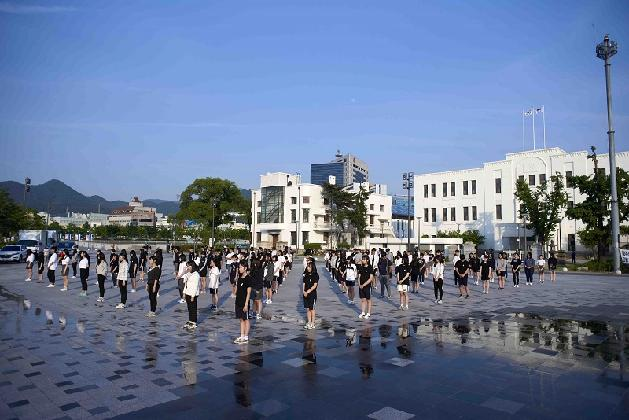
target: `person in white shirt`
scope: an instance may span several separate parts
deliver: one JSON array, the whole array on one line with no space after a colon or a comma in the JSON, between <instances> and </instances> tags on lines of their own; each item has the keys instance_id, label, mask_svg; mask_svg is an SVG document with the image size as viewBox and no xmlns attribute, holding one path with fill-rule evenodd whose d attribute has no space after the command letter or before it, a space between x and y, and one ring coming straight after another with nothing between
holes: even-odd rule
<instances>
[{"instance_id":1,"label":"person in white shirt","mask_svg":"<svg viewBox=\"0 0 629 420\"><path fill-rule=\"evenodd\" d=\"M209 278L208 284L209 292L211 296L212 302L210 309L213 310L217 309L218 301L218 292L220 272L218 268L214 259L210 259L208 274Z\"/></svg>"},{"instance_id":2,"label":"person in white shirt","mask_svg":"<svg viewBox=\"0 0 629 420\"><path fill-rule=\"evenodd\" d=\"M120 295L121 301L116 307L116 309L123 309L126 307L127 295L128 264L126 253L121 251L119 258L119 270L117 278L117 284L120 290Z\"/></svg>"},{"instance_id":3,"label":"person in white shirt","mask_svg":"<svg viewBox=\"0 0 629 420\"><path fill-rule=\"evenodd\" d=\"M544 283L544 271L546 263L546 261L543 254L540 254L536 262L537 267L539 276L539 283Z\"/></svg>"},{"instance_id":4,"label":"person in white shirt","mask_svg":"<svg viewBox=\"0 0 629 420\"><path fill-rule=\"evenodd\" d=\"M50 256L48 262L47 269L48 267L47 276L50 284L46 287L50 288L55 287L55 273L58 263L57 248L54 246L50 248Z\"/></svg>"},{"instance_id":5,"label":"person in white shirt","mask_svg":"<svg viewBox=\"0 0 629 420\"><path fill-rule=\"evenodd\" d=\"M459 251L460 250L457 250L454 252L454 256L452 261L453 263L453 269L454 281L455 287L458 286L458 277L456 267L456 263L460 260Z\"/></svg>"},{"instance_id":6,"label":"person in white shirt","mask_svg":"<svg viewBox=\"0 0 629 420\"><path fill-rule=\"evenodd\" d=\"M184 298L183 292L184 286L184 276L187 272L186 257L182 254L180 258L179 268L178 272L176 276L178 290L180 295L179 303L182 304L186 302Z\"/></svg>"},{"instance_id":7,"label":"person in white shirt","mask_svg":"<svg viewBox=\"0 0 629 420\"><path fill-rule=\"evenodd\" d=\"M89 273L89 262L86 250L79 253L79 274L82 286L82 291L80 296L87 297L87 289Z\"/></svg>"},{"instance_id":8,"label":"person in white shirt","mask_svg":"<svg viewBox=\"0 0 629 420\"><path fill-rule=\"evenodd\" d=\"M189 261L186 265L187 273L185 273L183 278L184 284L183 294L184 294L187 305L189 319L183 328L190 330L197 328L197 306L199 293L200 277L197 264L193 261Z\"/></svg>"},{"instance_id":9,"label":"person in white shirt","mask_svg":"<svg viewBox=\"0 0 629 420\"><path fill-rule=\"evenodd\" d=\"M67 291L68 289L68 281L69 269L71 262L71 260L68 254L67 250L64 250L61 255L62 273L63 282L64 286L63 287L60 291Z\"/></svg>"},{"instance_id":10,"label":"person in white shirt","mask_svg":"<svg viewBox=\"0 0 629 420\"><path fill-rule=\"evenodd\" d=\"M276 257L273 257L274 264L273 265L274 278L273 283L273 289L272 293L277 293L281 274L281 264L277 255Z\"/></svg>"},{"instance_id":11,"label":"person in white shirt","mask_svg":"<svg viewBox=\"0 0 629 420\"><path fill-rule=\"evenodd\" d=\"M27 250L26 267L26 277L25 281L29 283L32 279L32 271L34 264L35 260L35 256L33 252L29 249Z\"/></svg>"}]
</instances>

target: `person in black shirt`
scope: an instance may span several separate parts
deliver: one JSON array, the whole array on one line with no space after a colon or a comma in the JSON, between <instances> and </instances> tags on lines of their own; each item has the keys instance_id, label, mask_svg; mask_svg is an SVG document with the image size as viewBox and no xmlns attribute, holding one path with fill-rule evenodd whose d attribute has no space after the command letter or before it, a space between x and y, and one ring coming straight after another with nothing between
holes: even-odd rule
<instances>
[{"instance_id":1,"label":"person in black shirt","mask_svg":"<svg viewBox=\"0 0 629 420\"><path fill-rule=\"evenodd\" d=\"M302 290L304 307L307 312L307 322L303 329L315 329L315 308L317 297L317 291L319 276L317 272L313 261L309 260L306 267L306 271L304 272Z\"/></svg>"},{"instance_id":2,"label":"person in black shirt","mask_svg":"<svg viewBox=\"0 0 629 420\"><path fill-rule=\"evenodd\" d=\"M253 302L255 316L257 320L261 320L262 305L262 301L264 281L264 272L261 261L256 258L251 260L251 269L252 289L251 298Z\"/></svg>"},{"instance_id":3,"label":"person in black shirt","mask_svg":"<svg viewBox=\"0 0 629 420\"><path fill-rule=\"evenodd\" d=\"M410 275L411 285L411 293L418 293L418 280L420 269L418 254L414 253L412 257L410 264L411 276Z\"/></svg>"},{"instance_id":4,"label":"person in black shirt","mask_svg":"<svg viewBox=\"0 0 629 420\"><path fill-rule=\"evenodd\" d=\"M554 253L550 252L550 256L548 259L548 264L550 272L550 277L552 283L556 282L556 275L557 263L557 259L554 254Z\"/></svg>"},{"instance_id":5,"label":"person in black shirt","mask_svg":"<svg viewBox=\"0 0 629 420\"><path fill-rule=\"evenodd\" d=\"M238 263L234 262L233 264L238 264L238 277L236 280L235 316L235 317L240 320L240 336L234 340L234 344L244 344L248 342L248 335L250 327L249 314L249 304L252 288L252 281L250 276L247 263L245 258Z\"/></svg>"},{"instance_id":6,"label":"person in black shirt","mask_svg":"<svg viewBox=\"0 0 629 420\"><path fill-rule=\"evenodd\" d=\"M522 262L520 258L517 253L514 253L512 257L511 264L512 273L513 281L513 287L519 288L519 276L522 264Z\"/></svg>"},{"instance_id":7,"label":"person in black shirt","mask_svg":"<svg viewBox=\"0 0 629 420\"><path fill-rule=\"evenodd\" d=\"M134 250L131 250L130 253L129 264L129 268L128 273L131 280L132 287L131 292L134 293L136 292L136 276L138 269L138 259Z\"/></svg>"},{"instance_id":8,"label":"person in black shirt","mask_svg":"<svg viewBox=\"0 0 629 420\"><path fill-rule=\"evenodd\" d=\"M361 265L357 269L357 278L359 286L359 297L361 300L361 314L359 318L369 319L372 306L371 299L371 283L373 282L374 270L369 262L369 256L366 255L362 257Z\"/></svg>"},{"instance_id":9,"label":"person in black shirt","mask_svg":"<svg viewBox=\"0 0 629 420\"><path fill-rule=\"evenodd\" d=\"M463 293L465 292L465 297L469 299L468 278L469 273L470 269L470 263L465 259L465 254L461 253L461 259L456 263L455 268L457 272L458 281L458 285L460 293L459 298L463 297Z\"/></svg>"},{"instance_id":10,"label":"person in black shirt","mask_svg":"<svg viewBox=\"0 0 629 420\"><path fill-rule=\"evenodd\" d=\"M112 248L110 256L110 270L112 277L112 279L113 287L117 287L118 266L119 262L118 256L116 253L114 248Z\"/></svg>"},{"instance_id":11,"label":"person in black shirt","mask_svg":"<svg viewBox=\"0 0 629 420\"><path fill-rule=\"evenodd\" d=\"M481 259L480 266L480 271L481 279L483 282L483 293L488 295L489 289L490 278L492 277L493 271L491 264L487 255L483 255Z\"/></svg>"},{"instance_id":12,"label":"person in black shirt","mask_svg":"<svg viewBox=\"0 0 629 420\"><path fill-rule=\"evenodd\" d=\"M140 282L144 281L144 273L146 272L148 255L145 248L141 248L139 258L138 264L138 268L140 273Z\"/></svg>"},{"instance_id":13,"label":"person in black shirt","mask_svg":"<svg viewBox=\"0 0 629 420\"><path fill-rule=\"evenodd\" d=\"M146 289L148 293L149 297L150 305L150 311L145 315L148 317L156 317L157 296L160 286L159 280L161 275L161 271L157 264L156 258L152 255L149 259L149 269L147 273L147 280Z\"/></svg>"},{"instance_id":14,"label":"person in black shirt","mask_svg":"<svg viewBox=\"0 0 629 420\"><path fill-rule=\"evenodd\" d=\"M400 264L397 269L397 288L399 293L400 299L400 309L403 310L408 309L408 292L410 281L410 268L408 260L405 256Z\"/></svg>"},{"instance_id":15,"label":"person in black shirt","mask_svg":"<svg viewBox=\"0 0 629 420\"><path fill-rule=\"evenodd\" d=\"M473 280L475 285L479 284L480 261L478 257L475 253L471 253L469 257L469 267L473 276Z\"/></svg>"}]
</instances>

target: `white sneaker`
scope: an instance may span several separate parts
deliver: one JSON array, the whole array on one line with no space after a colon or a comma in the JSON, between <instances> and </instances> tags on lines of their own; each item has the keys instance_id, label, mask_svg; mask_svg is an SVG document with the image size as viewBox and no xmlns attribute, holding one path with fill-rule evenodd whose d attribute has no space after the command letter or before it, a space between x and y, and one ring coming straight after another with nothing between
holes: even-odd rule
<instances>
[{"instance_id":1,"label":"white sneaker","mask_svg":"<svg viewBox=\"0 0 629 420\"><path fill-rule=\"evenodd\" d=\"M359 317L361 319L363 319L365 317L365 313L364 312L360 314Z\"/></svg>"},{"instance_id":2,"label":"white sneaker","mask_svg":"<svg viewBox=\"0 0 629 420\"><path fill-rule=\"evenodd\" d=\"M435 300L435 303L438 304L439 302L439 300Z\"/></svg>"},{"instance_id":3,"label":"white sneaker","mask_svg":"<svg viewBox=\"0 0 629 420\"><path fill-rule=\"evenodd\" d=\"M136 293L136 289L131 289L131 293Z\"/></svg>"},{"instance_id":4,"label":"white sneaker","mask_svg":"<svg viewBox=\"0 0 629 420\"><path fill-rule=\"evenodd\" d=\"M403 310L404 308L403 304L402 306L401 304L399 307L400 310Z\"/></svg>"},{"instance_id":5,"label":"white sneaker","mask_svg":"<svg viewBox=\"0 0 629 420\"><path fill-rule=\"evenodd\" d=\"M73 279L75 279L77 277L73 275L72 278Z\"/></svg>"},{"instance_id":6,"label":"white sneaker","mask_svg":"<svg viewBox=\"0 0 629 420\"><path fill-rule=\"evenodd\" d=\"M54 288L55 286L55 285L51 283L52 284L50 284L46 287L50 288Z\"/></svg>"},{"instance_id":7,"label":"white sneaker","mask_svg":"<svg viewBox=\"0 0 629 420\"><path fill-rule=\"evenodd\" d=\"M443 303L442 300L438 300L438 304L442 304Z\"/></svg>"},{"instance_id":8,"label":"white sneaker","mask_svg":"<svg viewBox=\"0 0 629 420\"><path fill-rule=\"evenodd\" d=\"M60 291L64 292L68 290L68 289L64 287L65 288L61 288Z\"/></svg>"},{"instance_id":9,"label":"white sneaker","mask_svg":"<svg viewBox=\"0 0 629 420\"><path fill-rule=\"evenodd\" d=\"M243 338L242 336L237 338L233 341L236 344L240 344L242 342Z\"/></svg>"},{"instance_id":10,"label":"white sneaker","mask_svg":"<svg viewBox=\"0 0 629 420\"><path fill-rule=\"evenodd\" d=\"M158 299L160 296L159 291L156 296Z\"/></svg>"},{"instance_id":11,"label":"white sneaker","mask_svg":"<svg viewBox=\"0 0 629 420\"><path fill-rule=\"evenodd\" d=\"M268 300L267 302L268 304L272 304L273 303L272 300Z\"/></svg>"},{"instance_id":12,"label":"white sneaker","mask_svg":"<svg viewBox=\"0 0 629 420\"><path fill-rule=\"evenodd\" d=\"M179 302L180 304L185 303L186 303L185 298L184 300L183 298L179 300Z\"/></svg>"},{"instance_id":13,"label":"white sneaker","mask_svg":"<svg viewBox=\"0 0 629 420\"><path fill-rule=\"evenodd\" d=\"M310 329L310 324L308 323L306 323L303 328L303 329L308 330Z\"/></svg>"},{"instance_id":14,"label":"white sneaker","mask_svg":"<svg viewBox=\"0 0 629 420\"><path fill-rule=\"evenodd\" d=\"M370 313L365 314L365 317L363 318L368 319L370 318Z\"/></svg>"},{"instance_id":15,"label":"white sneaker","mask_svg":"<svg viewBox=\"0 0 629 420\"><path fill-rule=\"evenodd\" d=\"M409 308L407 304L405 307L405 310L408 310Z\"/></svg>"},{"instance_id":16,"label":"white sneaker","mask_svg":"<svg viewBox=\"0 0 629 420\"><path fill-rule=\"evenodd\" d=\"M261 320L262 318L260 314L256 314L256 320Z\"/></svg>"},{"instance_id":17,"label":"white sneaker","mask_svg":"<svg viewBox=\"0 0 629 420\"><path fill-rule=\"evenodd\" d=\"M25 282L31 282L31 280L32 279L29 278L25 279Z\"/></svg>"},{"instance_id":18,"label":"white sneaker","mask_svg":"<svg viewBox=\"0 0 629 420\"><path fill-rule=\"evenodd\" d=\"M119 309L124 309L125 307L125 305L121 303L120 303L114 308Z\"/></svg>"}]
</instances>

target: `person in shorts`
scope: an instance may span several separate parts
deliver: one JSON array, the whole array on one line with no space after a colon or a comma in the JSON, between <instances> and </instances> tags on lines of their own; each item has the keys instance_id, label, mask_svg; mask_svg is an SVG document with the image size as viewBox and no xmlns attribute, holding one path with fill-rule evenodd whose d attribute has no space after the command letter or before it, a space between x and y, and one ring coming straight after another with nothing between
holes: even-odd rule
<instances>
[{"instance_id":1,"label":"person in shorts","mask_svg":"<svg viewBox=\"0 0 629 420\"><path fill-rule=\"evenodd\" d=\"M456 267L458 278L458 286L460 293L459 298L463 297L464 292L465 294L465 298L469 298L468 280L468 276L470 271L470 266L469 262L465 258L465 254L461 253L461 259L457 263Z\"/></svg>"},{"instance_id":2,"label":"person in shorts","mask_svg":"<svg viewBox=\"0 0 629 420\"><path fill-rule=\"evenodd\" d=\"M488 256L486 254L481 257L480 267L480 271L481 279L483 283L483 293L488 295L489 291L489 284L492 277L493 271L491 263Z\"/></svg>"},{"instance_id":3,"label":"person in shorts","mask_svg":"<svg viewBox=\"0 0 629 420\"><path fill-rule=\"evenodd\" d=\"M254 311L256 320L261 320L262 305L262 301L264 281L264 272L261 261L256 258L251 260L251 271L250 275L252 280L252 291L251 298L253 302Z\"/></svg>"},{"instance_id":4,"label":"person in shorts","mask_svg":"<svg viewBox=\"0 0 629 420\"><path fill-rule=\"evenodd\" d=\"M273 289L274 273L274 263L272 258L270 254L265 255L265 260L263 274L264 283L263 285L265 289L266 294L266 298L263 304L271 304L272 302Z\"/></svg>"},{"instance_id":5,"label":"person in shorts","mask_svg":"<svg viewBox=\"0 0 629 420\"><path fill-rule=\"evenodd\" d=\"M307 263L303 278L302 290L303 298L303 305L307 312L307 322L303 328L308 330L315 328L315 309L317 297L317 291L319 276L316 270L314 261L310 260Z\"/></svg>"},{"instance_id":6,"label":"person in shorts","mask_svg":"<svg viewBox=\"0 0 629 420\"><path fill-rule=\"evenodd\" d=\"M350 304L354 304L354 288L357 275L357 268L352 258L350 258L346 264L344 283L347 290L348 300L347 302Z\"/></svg>"},{"instance_id":7,"label":"person in shorts","mask_svg":"<svg viewBox=\"0 0 629 420\"><path fill-rule=\"evenodd\" d=\"M231 298L236 298L236 282L238 275L238 270L239 268L237 255L235 253L230 256L231 263L228 265L229 269L229 280L232 287L232 291Z\"/></svg>"},{"instance_id":8,"label":"person in shorts","mask_svg":"<svg viewBox=\"0 0 629 420\"><path fill-rule=\"evenodd\" d=\"M400 310L408 310L408 293L410 282L410 268L408 258L404 257L402 260L401 264L398 265L397 270L397 289L399 293L400 299Z\"/></svg>"},{"instance_id":9,"label":"person in shorts","mask_svg":"<svg viewBox=\"0 0 629 420\"><path fill-rule=\"evenodd\" d=\"M218 292L220 272L219 268L217 266L215 259L209 258L208 281L208 287L212 302L209 310L216 310L218 303Z\"/></svg>"},{"instance_id":10,"label":"person in shorts","mask_svg":"<svg viewBox=\"0 0 629 420\"><path fill-rule=\"evenodd\" d=\"M548 257L548 263L550 274L550 279L553 284L556 280L556 271L558 262L556 257L555 256L551 251L549 259Z\"/></svg>"},{"instance_id":11,"label":"person in shorts","mask_svg":"<svg viewBox=\"0 0 629 420\"><path fill-rule=\"evenodd\" d=\"M234 344L244 344L249 341L248 334L250 329L249 312L249 305L252 289L252 282L246 260L244 259L239 262L231 262L237 268L238 276L236 280L235 314L235 318L240 320L240 336L234 340Z\"/></svg>"},{"instance_id":12,"label":"person in shorts","mask_svg":"<svg viewBox=\"0 0 629 420\"><path fill-rule=\"evenodd\" d=\"M357 277L359 284L359 297L361 300L361 313L358 318L369 319L372 305L371 300L371 291L375 273L374 269L370 263L370 259L368 255L364 255L361 260L361 264L357 269Z\"/></svg>"}]
</instances>

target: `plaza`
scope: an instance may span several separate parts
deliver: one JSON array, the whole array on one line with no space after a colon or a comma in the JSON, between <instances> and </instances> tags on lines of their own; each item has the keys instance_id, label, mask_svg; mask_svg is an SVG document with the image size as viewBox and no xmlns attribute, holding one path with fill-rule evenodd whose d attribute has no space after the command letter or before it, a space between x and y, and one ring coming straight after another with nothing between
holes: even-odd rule
<instances>
[{"instance_id":1,"label":"plaza","mask_svg":"<svg viewBox=\"0 0 629 420\"><path fill-rule=\"evenodd\" d=\"M170 256L166 256L157 318L147 319L148 298L143 288L130 295L126 310L115 310L120 295L108 280L105 304L95 304L97 295L92 274L88 298L79 298L80 280L71 278L69 292L44 287L46 283L24 282L23 265L0 265L0 415L3 419L58 418L370 418L374 419L451 418L628 418L629 400L626 359L629 348L629 284L626 277L586 274L558 273L557 283L511 288L499 291L494 282L489 295L481 295L481 287L472 286L471 298L459 300L448 266L443 306L434 304L430 280L410 300L410 311L399 311L396 292L389 301L375 293L371 320L360 320L358 306L350 305L319 261L320 278L317 306L317 330L303 330L305 315L300 298L302 265L300 258L271 305L265 305L262 320L252 322L251 343L239 346L231 343L239 330L224 271L218 312L209 312L209 295L200 295L199 328L193 334L181 328L186 319L185 305L179 305Z\"/></svg>"}]
</instances>

